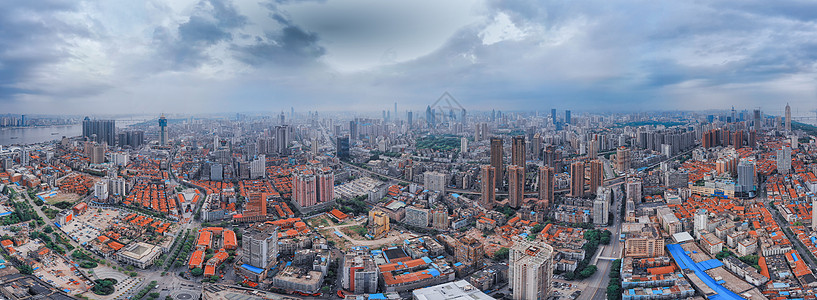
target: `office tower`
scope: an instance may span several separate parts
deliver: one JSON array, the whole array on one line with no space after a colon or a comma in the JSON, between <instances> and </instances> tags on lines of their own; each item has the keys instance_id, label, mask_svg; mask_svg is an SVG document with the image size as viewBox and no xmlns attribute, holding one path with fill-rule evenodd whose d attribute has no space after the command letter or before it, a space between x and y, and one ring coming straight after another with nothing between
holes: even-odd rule
<instances>
[{"instance_id":1,"label":"office tower","mask_svg":"<svg viewBox=\"0 0 817 300\"><path fill-rule=\"evenodd\" d=\"M21 114L20 125L22 127L28 126L27 125L26 115L23 114L22 116Z\"/></svg>"},{"instance_id":2,"label":"office tower","mask_svg":"<svg viewBox=\"0 0 817 300\"><path fill-rule=\"evenodd\" d=\"M281 113L279 115L279 125L284 125L285 123L285 115L283 111L281 111Z\"/></svg>"},{"instance_id":3,"label":"office tower","mask_svg":"<svg viewBox=\"0 0 817 300\"><path fill-rule=\"evenodd\" d=\"M585 164L582 162L575 162L570 165L570 174L571 178L570 191L570 196L575 197L584 197L585 169Z\"/></svg>"},{"instance_id":4,"label":"office tower","mask_svg":"<svg viewBox=\"0 0 817 300\"><path fill-rule=\"evenodd\" d=\"M642 180L636 177L632 177L627 179L625 188L626 190L626 197L627 201L633 201L633 203L642 203Z\"/></svg>"},{"instance_id":5,"label":"office tower","mask_svg":"<svg viewBox=\"0 0 817 300\"><path fill-rule=\"evenodd\" d=\"M502 186L502 183L504 179L503 153L503 140L497 137L493 137L490 141L491 149L490 147L491 162L491 166L495 168L495 182L498 186Z\"/></svg>"},{"instance_id":6,"label":"office tower","mask_svg":"<svg viewBox=\"0 0 817 300\"><path fill-rule=\"evenodd\" d=\"M539 192L539 201L543 200L547 202L548 206L554 201L554 169L550 167L546 166L540 166L538 170Z\"/></svg>"},{"instance_id":7,"label":"office tower","mask_svg":"<svg viewBox=\"0 0 817 300\"><path fill-rule=\"evenodd\" d=\"M788 132L792 131L791 130L791 109L788 103L787 104L785 108L785 130Z\"/></svg>"},{"instance_id":8,"label":"office tower","mask_svg":"<svg viewBox=\"0 0 817 300\"><path fill-rule=\"evenodd\" d=\"M292 194L293 202L302 208L312 206L317 204L316 192L317 186L315 174L311 169L307 169L300 172L294 176Z\"/></svg>"},{"instance_id":9,"label":"office tower","mask_svg":"<svg viewBox=\"0 0 817 300\"><path fill-rule=\"evenodd\" d=\"M753 125L756 131L762 128L761 116L762 114L760 110L758 109L757 109L753 111L753 120L754 118Z\"/></svg>"},{"instance_id":10,"label":"office tower","mask_svg":"<svg viewBox=\"0 0 817 300\"><path fill-rule=\"evenodd\" d=\"M776 155L776 164L778 173L783 174L789 174L791 167L791 161L792 163L791 154L791 147L785 146L781 149L777 150Z\"/></svg>"},{"instance_id":11,"label":"office tower","mask_svg":"<svg viewBox=\"0 0 817 300\"><path fill-rule=\"evenodd\" d=\"M275 127L275 144L276 152L281 156L289 156L290 133L290 129L288 125L280 125Z\"/></svg>"},{"instance_id":12,"label":"office tower","mask_svg":"<svg viewBox=\"0 0 817 300\"><path fill-rule=\"evenodd\" d=\"M446 181L446 175L439 172L431 172L426 172L423 174L424 184L425 188L429 190L437 191L445 193Z\"/></svg>"},{"instance_id":13,"label":"office tower","mask_svg":"<svg viewBox=\"0 0 817 300\"><path fill-rule=\"evenodd\" d=\"M616 152L616 170L620 172L625 173L629 171L631 167L631 153L629 148L623 147L619 147Z\"/></svg>"},{"instance_id":14,"label":"office tower","mask_svg":"<svg viewBox=\"0 0 817 300\"><path fill-rule=\"evenodd\" d=\"M390 230L390 221L389 217L385 212L378 210L370 210L368 216L368 226L367 224L369 234L378 239L381 235L387 234Z\"/></svg>"},{"instance_id":15,"label":"office tower","mask_svg":"<svg viewBox=\"0 0 817 300\"><path fill-rule=\"evenodd\" d=\"M612 192L609 188L599 187L596 191L596 198L593 203L593 218L594 224L599 225L604 225L608 224L609 220L609 207L612 196Z\"/></svg>"},{"instance_id":16,"label":"office tower","mask_svg":"<svg viewBox=\"0 0 817 300\"><path fill-rule=\"evenodd\" d=\"M741 160L737 167L737 173L738 177L737 180L738 188L740 188L742 192L746 193L755 192L755 166L753 161L749 160Z\"/></svg>"},{"instance_id":17,"label":"office tower","mask_svg":"<svg viewBox=\"0 0 817 300\"><path fill-rule=\"evenodd\" d=\"M571 124L571 112L570 110L566 110L565 113L565 124Z\"/></svg>"},{"instance_id":18,"label":"office tower","mask_svg":"<svg viewBox=\"0 0 817 300\"><path fill-rule=\"evenodd\" d=\"M522 203L524 198L525 176L525 168L519 166L513 165L508 166L509 198L509 205L513 208L519 208Z\"/></svg>"},{"instance_id":19,"label":"office tower","mask_svg":"<svg viewBox=\"0 0 817 300\"><path fill-rule=\"evenodd\" d=\"M278 250L278 228L270 224L263 223L259 223L244 230L241 238L242 240L241 254L243 263L266 270L274 266L277 262Z\"/></svg>"},{"instance_id":20,"label":"office tower","mask_svg":"<svg viewBox=\"0 0 817 300\"><path fill-rule=\"evenodd\" d=\"M590 180L589 184L590 192L595 193L599 187L603 185L604 174L603 171L603 163L599 160L593 160L589 162L589 172L590 172L589 176Z\"/></svg>"},{"instance_id":21,"label":"office tower","mask_svg":"<svg viewBox=\"0 0 817 300\"><path fill-rule=\"evenodd\" d=\"M521 136L516 136L512 138L512 150L511 157L512 155L511 164L514 165L519 166L523 168L526 166L526 162L525 151L526 150L525 137L520 135Z\"/></svg>"},{"instance_id":22,"label":"office tower","mask_svg":"<svg viewBox=\"0 0 817 300\"><path fill-rule=\"evenodd\" d=\"M396 122L399 118L397 107L397 102L395 102L394 105L394 110L395 120Z\"/></svg>"},{"instance_id":23,"label":"office tower","mask_svg":"<svg viewBox=\"0 0 817 300\"><path fill-rule=\"evenodd\" d=\"M557 122L556 109L552 109L551 112L552 123L555 125Z\"/></svg>"},{"instance_id":24,"label":"office tower","mask_svg":"<svg viewBox=\"0 0 817 300\"><path fill-rule=\"evenodd\" d=\"M485 165L481 167L481 199L480 203L485 210L490 210L494 208L495 196L496 190L495 179L496 181L495 170L496 170L493 166L489 165Z\"/></svg>"},{"instance_id":25,"label":"office tower","mask_svg":"<svg viewBox=\"0 0 817 300\"><path fill-rule=\"evenodd\" d=\"M160 129L159 140L160 146L166 146L168 141L167 122L167 120L163 114L159 119L158 121Z\"/></svg>"},{"instance_id":26,"label":"office tower","mask_svg":"<svg viewBox=\"0 0 817 300\"><path fill-rule=\"evenodd\" d=\"M547 299L551 290L551 279L553 276L553 261L554 251L551 246L543 242L522 240L518 240L514 244L509 254L509 270L508 274L509 278L509 285L513 291L513 300L530 300Z\"/></svg>"},{"instance_id":27,"label":"office tower","mask_svg":"<svg viewBox=\"0 0 817 300\"><path fill-rule=\"evenodd\" d=\"M113 120L91 120L86 116L82 123L82 136L92 141L99 143L105 143L108 145L115 145L116 134L115 121Z\"/></svg>"},{"instance_id":28,"label":"office tower","mask_svg":"<svg viewBox=\"0 0 817 300\"><path fill-rule=\"evenodd\" d=\"M413 113L412 111L408 111L407 114L407 119L408 127L410 128L412 127L413 119Z\"/></svg>"},{"instance_id":29,"label":"office tower","mask_svg":"<svg viewBox=\"0 0 817 300\"><path fill-rule=\"evenodd\" d=\"M433 110L432 110L430 106L427 106L426 113L426 121L429 128L433 129L435 126L435 114Z\"/></svg>"},{"instance_id":30,"label":"office tower","mask_svg":"<svg viewBox=\"0 0 817 300\"><path fill-rule=\"evenodd\" d=\"M461 141L460 146L461 147L460 152L463 153L467 153L468 151L468 141L466 137L461 137Z\"/></svg>"},{"instance_id":31,"label":"office tower","mask_svg":"<svg viewBox=\"0 0 817 300\"><path fill-rule=\"evenodd\" d=\"M328 202L334 200L334 173L332 167L326 167L317 169L317 178L316 199L317 203L323 203Z\"/></svg>"},{"instance_id":32,"label":"office tower","mask_svg":"<svg viewBox=\"0 0 817 300\"><path fill-rule=\"evenodd\" d=\"M342 136L337 138L336 143L336 155L338 159L345 160L349 159L350 153L350 140L349 136Z\"/></svg>"},{"instance_id":33,"label":"office tower","mask_svg":"<svg viewBox=\"0 0 817 300\"><path fill-rule=\"evenodd\" d=\"M358 125L356 120L351 120L349 123L350 139L355 140L359 138L359 134Z\"/></svg>"}]
</instances>

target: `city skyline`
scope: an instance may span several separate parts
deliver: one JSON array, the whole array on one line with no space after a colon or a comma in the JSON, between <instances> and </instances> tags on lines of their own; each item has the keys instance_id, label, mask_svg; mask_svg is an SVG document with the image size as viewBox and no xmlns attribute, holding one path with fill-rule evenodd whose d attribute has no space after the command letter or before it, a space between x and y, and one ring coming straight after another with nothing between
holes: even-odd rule
<instances>
[{"instance_id":1,"label":"city skyline","mask_svg":"<svg viewBox=\"0 0 817 300\"><path fill-rule=\"evenodd\" d=\"M28 2L11 1L0 4L1 45L9 50L0 55L0 102L7 111L23 113L116 113L124 111L154 114L164 112L211 113L225 111L276 111L293 106L299 111L321 110L388 111L396 101L402 109L420 110L447 90L470 111L501 107L507 110L573 109L591 107L596 111L726 109L733 105L777 111L779 104L790 102L796 116L815 109L813 53L814 25L807 15L817 4L794 2L773 3L675 3L665 6L628 2L583 4L537 3L500 4L481 1L415 2L338 1L268 2L215 0L86 3L55 1Z\"/></svg>"}]
</instances>

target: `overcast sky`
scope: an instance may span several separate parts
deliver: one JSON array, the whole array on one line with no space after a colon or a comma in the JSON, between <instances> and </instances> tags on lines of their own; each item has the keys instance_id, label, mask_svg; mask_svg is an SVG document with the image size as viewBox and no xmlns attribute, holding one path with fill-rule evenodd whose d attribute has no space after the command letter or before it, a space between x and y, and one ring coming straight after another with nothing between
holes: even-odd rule
<instances>
[{"instance_id":1,"label":"overcast sky","mask_svg":"<svg viewBox=\"0 0 817 300\"><path fill-rule=\"evenodd\" d=\"M403 109L423 109L447 90L469 110L536 110L563 109L605 111L647 110L748 109L759 107L778 115L788 101L796 113L817 109L817 1L636 1L334 0L171 0L102 0L98 1L54 0L2 0L0 10L0 112L84 113L229 112L297 110L391 110L396 100Z\"/></svg>"}]
</instances>

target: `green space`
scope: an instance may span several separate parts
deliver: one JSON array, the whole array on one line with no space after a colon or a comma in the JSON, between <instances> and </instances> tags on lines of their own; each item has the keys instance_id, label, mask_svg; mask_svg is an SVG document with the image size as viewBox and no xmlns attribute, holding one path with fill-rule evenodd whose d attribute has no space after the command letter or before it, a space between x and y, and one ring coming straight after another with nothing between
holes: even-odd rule
<instances>
[{"instance_id":1,"label":"green space","mask_svg":"<svg viewBox=\"0 0 817 300\"><path fill-rule=\"evenodd\" d=\"M620 300L622 297L622 293L620 273L622 263L621 259L617 259L613 261L609 274L610 280L608 284L606 294L608 300Z\"/></svg>"},{"instance_id":2,"label":"green space","mask_svg":"<svg viewBox=\"0 0 817 300\"><path fill-rule=\"evenodd\" d=\"M436 135L431 135L427 136L421 137L416 140L416 149L429 149L437 151L452 151L459 150L460 146L460 140L458 137L443 135L438 136Z\"/></svg>"},{"instance_id":3,"label":"green space","mask_svg":"<svg viewBox=\"0 0 817 300\"><path fill-rule=\"evenodd\" d=\"M110 278L95 280L95 284L92 290L93 293L99 295L110 295L115 291L114 286L117 282L117 280Z\"/></svg>"},{"instance_id":4,"label":"green space","mask_svg":"<svg viewBox=\"0 0 817 300\"><path fill-rule=\"evenodd\" d=\"M2 218L2 226L10 225L37 219L35 220L39 220L40 218L26 200L22 202L13 202L14 209L12 213Z\"/></svg>"}]
</instances>

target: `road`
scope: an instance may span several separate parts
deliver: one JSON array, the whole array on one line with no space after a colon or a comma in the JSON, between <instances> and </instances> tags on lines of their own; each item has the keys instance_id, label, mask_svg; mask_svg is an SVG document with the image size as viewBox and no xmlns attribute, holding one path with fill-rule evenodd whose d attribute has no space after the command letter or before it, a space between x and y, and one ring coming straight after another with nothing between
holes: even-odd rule
<instances>
[{"instance_id":1,"label":"road","mask_svg":"<svg viewBox=\"0 0 817 300\"><path fill-rule=\"evenodd\" d=\"M621 199L615 197L614 203L611 207L616 211L613 212L614 220L612 227L607 229L612 232L610 245L606 245L599 251L595 260L597 260L596 265L598 269L596 273L584 281L589 283L587 290L583 292L579 299L606 300L606 289L610 279L609 272L613 261L605 259L599 259L598 257L605 257L620 258L624 242L620 242L621 224L621 216L620 212Z\"/></svg>"},{"instance_id":2,"label":"road","mask_svg":"<svg viewBox=\"0 0 817 300\"><path fill-rule=\"evenodd\" d=\"M795 247L801 258L803 258L811 269L815 269L817 265L810 254L809 256L810 251L803 246L802 242L795 237L790 234L788 230L782 230L787 237L792 243ZM788 222L784 220L780 214L777 210L770 207L768 201L764 198L762 201L766 207L770 212L773 216L773 218L777 224L781 229L786 228L790 226Z\"/></svg>"}]
</instances>

